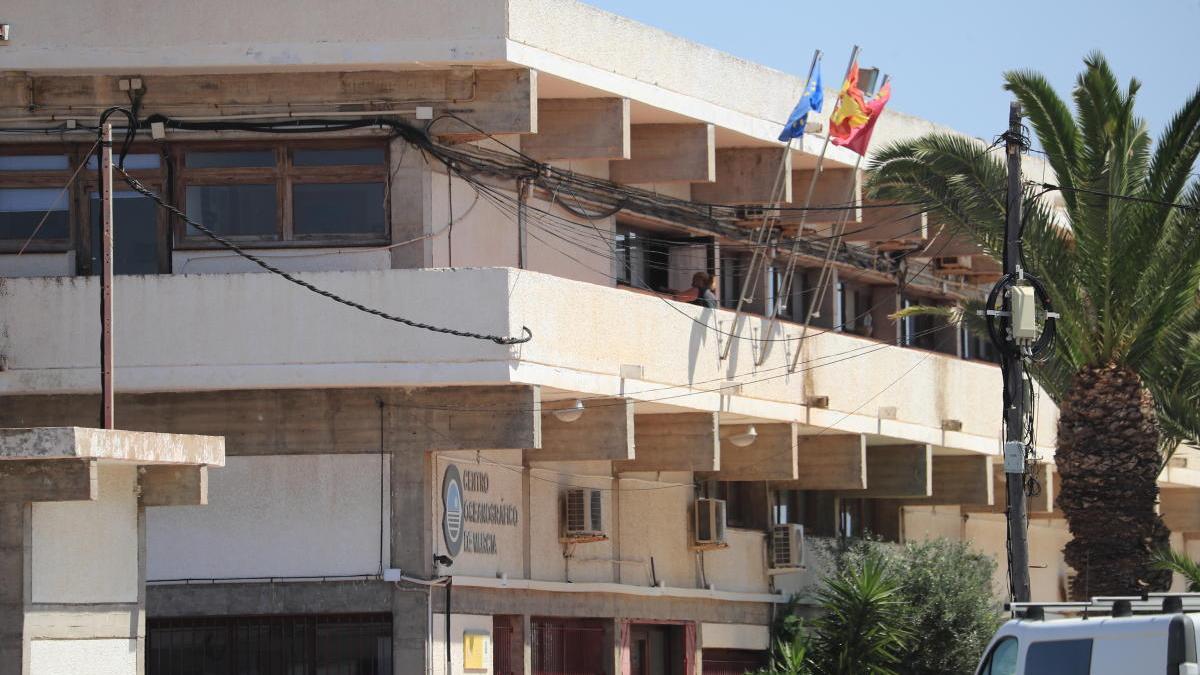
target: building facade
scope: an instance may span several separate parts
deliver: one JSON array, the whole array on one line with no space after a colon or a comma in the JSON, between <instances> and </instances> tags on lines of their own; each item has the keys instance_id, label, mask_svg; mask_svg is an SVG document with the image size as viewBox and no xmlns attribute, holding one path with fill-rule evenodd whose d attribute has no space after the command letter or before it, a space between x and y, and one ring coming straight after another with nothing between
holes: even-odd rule
<instances>
[{"instance_id":1,"label":"building facade","mask_svg":"<svg viewBox=\"0 0 1200 675\"><path fill-rule=\"evenodd\" d=\"M899 542L933 535L967 540L998 557L997 593L1005 591L1003 493L999 488L1000 376L984 345L950 324L888 318L907 304L954 304L996 277L996 263L916 207L864 201L854 155L834 147L817 175L821 116L801 143L785 148L774 139L805 82L577 3L543 0L246 4L169 1L108 12L77 1L15 8L0 78L0 427L95 425L98 406L99 203L93 127L106 107L130 107L141 124L123 162L129 174L194 220L295 279L369 309L475 337L430 331L347 307L266 270L117 180L115 207L117 425L124 429L224 436L226 465L210 471L208 506L162 506L146 515L146 653L138 673L739 672L762 663L772 619L821 575L821 540L870 532ZM1030 508L1034 597L1056 600L1068 572L1059 553L1067 532L1053 505L1054 404L1039 396L1036 435L1044 493ZM697 271L717 277L718 309L677 300ZM889 111L875 143L922 133L933 125ZM1177 466L1167 484L1190 496L1193 478ZM777 239L755 240L762 218L775 215ZM811 183L816 211L800 209Z\"/></svg>"}]
</instances>

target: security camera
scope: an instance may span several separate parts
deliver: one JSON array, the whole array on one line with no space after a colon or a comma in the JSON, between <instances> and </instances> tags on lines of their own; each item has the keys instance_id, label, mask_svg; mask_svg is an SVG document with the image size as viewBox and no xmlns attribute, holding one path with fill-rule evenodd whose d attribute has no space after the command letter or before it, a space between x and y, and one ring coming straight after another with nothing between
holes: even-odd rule
<instances>
[{"instance_id":1,"label":"security camera","mask_svg":"<svg viewBox=\"0 0 1200 675\"><path fill-rule=\"evenodd\" d=\"M437 564L444 567L450 567L454 563L453 559L448 556L442 554L438 554L433 556L433 561Z\"/></svg>"}]
</instances>

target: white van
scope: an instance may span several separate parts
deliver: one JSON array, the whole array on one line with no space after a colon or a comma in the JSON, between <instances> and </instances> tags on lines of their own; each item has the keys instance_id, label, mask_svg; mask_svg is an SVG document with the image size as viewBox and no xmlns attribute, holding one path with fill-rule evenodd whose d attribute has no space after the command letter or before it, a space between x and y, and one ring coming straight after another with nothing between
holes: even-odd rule
<instances>
[{"instance_id":1,"label":"white van","mask_svg":"<svg viewBox=\"0 0 1200 675\"><path fill-rule=\"evenodd\" d=\"M1199 675L1200 667L1197 663L1197 646L1200 615L1180 612L1178 601L1168 607L1176 612L1132 616L1128 600L1109 616L1044 620L1040 618L1023 618L1010 620L1001 627L991 642L975 675ZM1026 612L1032 616L1044 616L1042 608L1035 606L1036 611Z\"/></svg>"}]
</instances>

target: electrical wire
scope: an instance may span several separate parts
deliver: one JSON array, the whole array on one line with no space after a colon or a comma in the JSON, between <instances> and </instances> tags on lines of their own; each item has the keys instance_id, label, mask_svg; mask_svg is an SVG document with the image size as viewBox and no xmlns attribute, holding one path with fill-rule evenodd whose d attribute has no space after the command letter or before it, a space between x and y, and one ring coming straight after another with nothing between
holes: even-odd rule
<instances>
[{"instance_id":1,"label":"electrical wire","mask_svg":"<svg viewBox=\"0 0 1200 675\"><path fill-rule=\"evenodd\" d=\"M1061 186L1049 183L1037 183L1032 181L1028 184L1044 187L1046 191L1063 191L1076 192L1120 200L1166 207L1189 211L1200 212L1200 206L1152 199L1128 195L1122 195L1086 188Z\"/></svg>"},{"instance_id":2,"label":"electrical wire","mask_svg":"<svg viewBox=\"0 0 1200 675\"><path fill-rule=\"evenodd\" d=\"M82 160L51 203L51 207L46 210L33 230L20 247L16 255L19 256L23 254L28 246L37 235L48 219L50 214L56 210L55 207L67 192L88 162ZM98 139L84 155L89 157L101 143Z\"/></svg>"},{"instance_id":3,"label":"electrical wire","mask_svg":"<svg viewBox=\"0 0 1200 675\"><path fill-rule=\"evenodd\" d=\"M534 337L528 327L522 327L522 336L516 337L487 334L442 327L417 321L378 310L348 299L303 280L270 264L260 257L248 252L187 215L175 206L170 204L125 171L124 166L116 166L117 170L132 189L153 200L160 206L211 239L265 270L309 291L356 310L390 321L415 328L443 334L488 341L501 345L513 345L527 343Z\"/></svg>"}]
</instances>

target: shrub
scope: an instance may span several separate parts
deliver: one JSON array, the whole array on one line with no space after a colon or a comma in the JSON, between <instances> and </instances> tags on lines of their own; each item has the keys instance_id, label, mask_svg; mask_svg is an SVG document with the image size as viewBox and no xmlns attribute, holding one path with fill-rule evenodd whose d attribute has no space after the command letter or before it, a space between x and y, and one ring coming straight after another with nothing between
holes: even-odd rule
<instances>
[{"instance_id":1,"label":"shrub","mask_svg":"<svg viewBox=\"0 0 1200 675\"><path fill-rule=\"evenodd\" d=\"M816 671L825 675L897 675L895 669L912 634L906 629L904 600L901 594L901 584L892 561L879 551L868 551L859 556L845 558L846 564L840 571L825 579L817 597L825 613L816 621L812 641Z\"/></svg>"},{"instance_id":2,"label":"shrub","mask_svg":"<svg viewBox=\"0 0 1200 675\"><path fill-rule=\"evenodd\" d=\"M887 558L899 581L901 597L905 605L905 622L920 639L906 643L903 655L904 672L909 675L968 675L973 672L983 651L1002 621L999 604L993 596L991 582L996 563L988 556L972 551L967 543L938 539L899 546L870 541L857 542L842 555L842 564L854 564L855 560L875 556Z\"/></svg>"}]
</instances>

